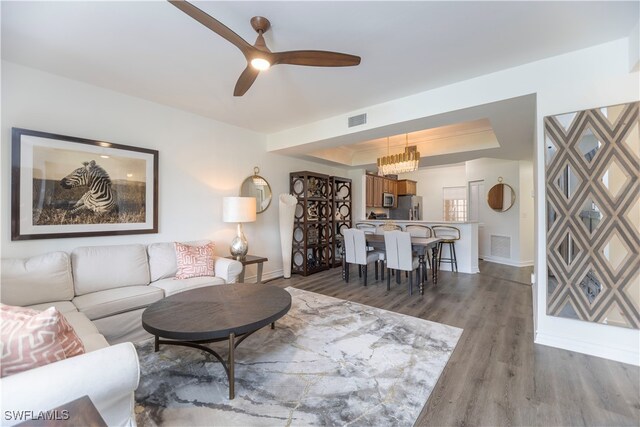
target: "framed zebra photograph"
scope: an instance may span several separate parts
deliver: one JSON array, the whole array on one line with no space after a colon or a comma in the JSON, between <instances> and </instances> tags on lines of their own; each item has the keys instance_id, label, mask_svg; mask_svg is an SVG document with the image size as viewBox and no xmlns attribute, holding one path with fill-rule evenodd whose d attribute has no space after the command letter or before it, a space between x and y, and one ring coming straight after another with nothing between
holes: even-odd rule
<instances>
[{"instance_id":1,"label":"framed zebra photograph","mask_svg":"<svg viewBox=\"0 0 640 427\"><path fill-rule=\"evenodd\" d=\"M113 143L18 128L12 128L11 227L12 240L22 240L153 233L158 233L158 151Z\"/></svg>"}]
</instances>

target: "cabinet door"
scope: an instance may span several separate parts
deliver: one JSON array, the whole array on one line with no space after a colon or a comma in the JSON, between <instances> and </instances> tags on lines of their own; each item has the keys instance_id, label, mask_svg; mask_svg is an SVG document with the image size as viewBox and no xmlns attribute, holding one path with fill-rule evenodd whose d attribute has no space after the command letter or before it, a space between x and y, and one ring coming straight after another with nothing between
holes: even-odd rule
<instances>
[{"instance_id":1,"label":"cabinet door","mask_svg":"<svg viewBox=\"0 0 640 427\"><path fill-rule=\"evenodd\" d=\"M397 182L397 189L398 195L417 195L416 191L417 187L415 181L407 180L401 180Z\"/></svg>"},{"instance_id":2,"label":"cabinet door","mask_svg":"<svg viewBox=\"0 0 640 427\"><path fill-rule=\"evenodd\" d=\"M407 181L405 180L399 180L401 181L397 181L396 186L398 195L406 195L406 185Z\"/></svg>"},{"instance_id":3,"label":"cabinet door","mask_svg":"<svg viewBox=\"0 0 640 427\"><path fill-rule=\"evenodd\" d=\"M397 181L390 181L390 185L389 192L394 195L394 203L393 208L397 208L397 204L398 202L397 198L398 194L397 185L398 187Z\"/></svg>"},{"instance_id":4,"label":"cabinet door","mask_svg":"<svg viewBox=\"0 0 640 427\"><path fill-rule=\"evenodd\" d=\"M390 180L388 179L383 179L383 192L386 193L390 193Z\"/></svg>"},{"instance_id":5,"label":"cabinet door","mask_svg":"<svg viewBox=\"0 0 640 427\"><path fill-rule=\"evenodd\" d=\"M408 194L415 195L417 194L417 183L414 181L407 181L407 184Z\"/></svg>"},{"instance_id":6,"label":"cabinet door","mask_svg":"<svg viewBox=\"0 0 640 427\"><path fill-rule=\"evenodd\" d=\"M373 207L382 207L383 189L383 181L384 179L380 177L374 177L374 189L373 196L374 198L373 203Z\"/></svg>"},{"instance_id":7,"label":"cabinet door","mask_svg":"<svg viewBox=\"0 0 640 427\"><path fill-rule=\"evenodd\" d=\"M374 185L374 177L367 174L366 179L366 190L365 188L366 194L366 207L370 207L373 206L373 202L374 198L373 199Z\"/></svg>"}]
</instances>

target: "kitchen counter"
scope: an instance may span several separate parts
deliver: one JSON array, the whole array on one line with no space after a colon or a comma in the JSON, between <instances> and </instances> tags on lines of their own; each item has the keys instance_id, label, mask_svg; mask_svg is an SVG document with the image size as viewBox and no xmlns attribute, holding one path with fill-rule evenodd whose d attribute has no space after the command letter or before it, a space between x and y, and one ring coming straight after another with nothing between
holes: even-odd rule
<instances>
[{"instance_id":1,"label":"kitchen counter","mask_svg":"<svg viewBox=\"0 0 640 427\"><path fill-rule=\"evenodd\" d=\"M444 225L456 227L460 230L460 240L456 241L455 247L457 258L458 271L461 273L469 273L473 274L479 272L478 261L478 223L466 221L465 222L455 221L423 221L386 219L370 220L355 221L354 225L360 222L378 224L393 223L402 226L410 224L416 224L429 226L440 225ZM440 265L442 270L451 271L450 264L444 262ZM448 247L444 246L445 257L449 258Z\"/></svg>"}]
</instances>

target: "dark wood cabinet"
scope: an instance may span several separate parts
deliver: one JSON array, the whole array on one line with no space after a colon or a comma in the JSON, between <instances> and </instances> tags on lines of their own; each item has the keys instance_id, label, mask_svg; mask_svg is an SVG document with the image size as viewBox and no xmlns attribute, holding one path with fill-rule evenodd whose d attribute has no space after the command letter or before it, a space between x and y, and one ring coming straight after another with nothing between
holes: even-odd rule
<instances>
[{"instance_id":1,"label":"dark wood cabinet","mask_svg":"<svg viewBox=\"0 0 640 427\"><path fill-rule=\"evenodd\" d=\"M342 239L336 239L341 235L344 230L352 227L352 183L351 179L331 176L331 183L332 224L331 231L330 263L332 267L342 266Z\"/></svg>"},{"instance_id":2,"label":"dark wood cabinet","mask_svg":"<svg viewBox=\"0 0 640 427\"><path fill-rule=\"evenodd\" d=\"M342 233L342 229L352 227L352 183L350 179L325 175L307 171L290 172L290 192L298 199L294 219L294 226L292 253L292 272L306 276L341 264L340 249L336 236Z\"/></svg>"},{"instance_id":3,"label":"dark wood cabinet","mask_svg":"<svg viewBox=\"0 0 640 427\"><path fill-rule=\"evenodd\" d=\"M292 253L292 272L306 276L330 268L330 247L331 243L330 234L332 225L331 220L331 214L332 208L330 200L330 176L307 171L290 172L290 192L298 199L294 219L294 227Z\"/></svg>"}]
</instances>

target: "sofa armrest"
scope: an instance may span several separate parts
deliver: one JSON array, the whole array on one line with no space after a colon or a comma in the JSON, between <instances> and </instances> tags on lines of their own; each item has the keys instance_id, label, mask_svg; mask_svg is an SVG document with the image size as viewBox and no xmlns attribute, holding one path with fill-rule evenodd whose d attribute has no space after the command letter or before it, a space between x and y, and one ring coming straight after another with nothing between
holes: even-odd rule
<instances>
[{"instance_id":1,"label":"sofa armrest","mask_svg":"<svg viewBox=\"0 0 640 427\"><path fill-rule=\"evenodd\" d=\"M243 264L238 261L222 257L214 256L215 276L224 279L226 283L235 283L243 268Z\"/></svg>"},{"instance_id":2,"label":"sofa armrest","mask_svg":"<svg viewBox=\"0 0 640 427\"><path fill-rule=\"evenodd\" d=\"M26 371L2 378L0 382L2 398L1 403L2 425L13 425L25 420L20 418L16 411L32 411L36 416L39 411L47 411L84 396L88 395L107 424L111 426L135 425L134 404L133 394L139 383L139 365L136 351L132 343L127 342L91 352Z\"/></svg>"}]
</instances>

